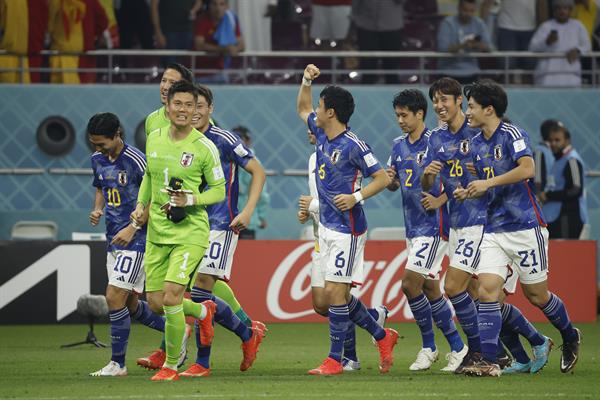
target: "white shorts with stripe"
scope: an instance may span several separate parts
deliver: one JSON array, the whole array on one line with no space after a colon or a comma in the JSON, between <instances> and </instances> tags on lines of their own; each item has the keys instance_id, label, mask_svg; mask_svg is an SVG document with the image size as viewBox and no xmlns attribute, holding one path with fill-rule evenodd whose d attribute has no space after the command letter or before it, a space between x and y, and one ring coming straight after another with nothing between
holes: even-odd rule
<instances>
[{"instance_id":1,"label":"white shorts with stripe","mask_svg":"<svg viewBox=\"0 0 600 400\"><path fill-rule=\"evenodd\" d=\"M439 236L419 236L421 237L409 238L406 240L408 251L408 257L405 269L421 274L427 279L434 280L439 280L439 275L441 271L443 258L446 256L448 248L448 242L444 240Z\"/></svg>"},{"instance_id":2,"label":"white shorts with stripe","mask_svg":"<svg viewBox=\"0 0 600 400\"><path fill-rule=\"evenodd\" d=\"M481 260L476 273L490 273L498 275L506 280L509 274L509 268L518 275L520 283L533 284L546 281L548 272L548 260L547 256L548 244L548 232L546 228L536 227L530 229L511 232L485 233L481 247Z\"/></svg>"},{"instance_id":3,"label":"white shorts with stripe","mask_svg":"<svg viewBox=\"0 0 600 400\"><path fill-rule=\"evenodd\" d=\"M216 276L224 280L228 281L231 275L231 271L234 253L237 246L239 235L230 230L221 231L211 230L209 234L209 245L201 262L198 273Z\"/></svg>"},{"instance_id":4,"label":"white shorts with stripe","mask_svg":"<svg viewBox=\"0 0 600 400\"><path fill-rule=\"evenodd\" d=\"M471 274L475 274L480 258L480 245L482 244L484 225L476 225L462 228L450 228L449 237L449 250L450 266L464 271Z\"/></svg>"},{"instance_id":5,"label":"white shorts with stripe","mask_svg":"<svg viewBox=\"0 0 600 400\"><path fill-rule=\"evenodd\" d=\"M107 253L107 261L106 265L109 285L113 286L140 294L144 292L145 274L143 265L144 259L144 253L128 250L114 250Z\"/></svg>"},{"instance_id":6,"label":"white shorts with stripe","mask_svg":"<svg viewBox=\"0 0 600 400\"><path fill-rule=\"evenodd\" d=\"M325 276L325 281L353 284L362 284L364 279L363 275L364 249L366 242L367 232L360 235L355 235L334 231L319 224L319 232L320 264Z\"/></svg>"},{"instance_id":7,"label":"white shorts with stripe","mask_svg":"<svg viewBox=\"0 0 600 400\"><path fill-rule=\"evenodd\" d=\"M317 287L324 288L325 284L325 270L322 266L320 260L321 255L320 254L320 250L318 242L318 237L315 242L315 246L311 254L312 261L311 270L311 287Z\"/></svg>"}]
</instances>

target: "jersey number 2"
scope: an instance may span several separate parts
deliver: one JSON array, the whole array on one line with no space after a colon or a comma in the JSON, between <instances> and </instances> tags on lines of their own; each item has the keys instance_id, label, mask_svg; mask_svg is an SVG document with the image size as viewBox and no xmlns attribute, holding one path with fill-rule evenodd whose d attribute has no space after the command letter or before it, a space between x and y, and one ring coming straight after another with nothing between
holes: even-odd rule
<instances>
[{"instance_id":1,"label":"jersey number 2","mask_svg":"<svg viewBox=\"0 0 600 400\"><path fill-rule=\"evenodd\" d=\"M406 180L405 181L405 187L412 187L412 182L410 181L413 175L413 170L411 169L405 169L407 176Z\"/></svg>"}]
</instances>

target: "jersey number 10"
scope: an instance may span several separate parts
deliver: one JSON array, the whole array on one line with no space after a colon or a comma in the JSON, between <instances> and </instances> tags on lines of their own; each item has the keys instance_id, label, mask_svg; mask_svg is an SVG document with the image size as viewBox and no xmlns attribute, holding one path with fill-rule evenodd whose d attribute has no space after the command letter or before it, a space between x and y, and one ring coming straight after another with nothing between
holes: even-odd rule
<instances>
[{"instance_id":1,"label":"jersey number 10","mask_svg":"<svg viewBox=\"0 0 600 400\"><path fill-rule=\"evenodd\" d=\"M121 200L119 192L117 188L108 188L107 191L107 202L109 206L115 207L119 207L121 204Z\"/></svg>"}]
</instances>

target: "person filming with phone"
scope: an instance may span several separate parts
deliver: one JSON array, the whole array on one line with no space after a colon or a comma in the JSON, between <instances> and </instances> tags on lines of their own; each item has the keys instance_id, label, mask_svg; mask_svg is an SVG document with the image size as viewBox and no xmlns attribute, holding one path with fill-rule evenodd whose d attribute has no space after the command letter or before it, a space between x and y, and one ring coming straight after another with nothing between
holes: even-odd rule
<instances>
[{"instance_id":1,"label":"person filming with phone","mask_svg":"<svg viewBox=\"0 0 600 400\"><path fill-rule=\"evenodd\" d=\"M543 86L581 86L582 81L580 55L589 52L591 48L591 43L587 32L583 24L578 20L570 18L574 4L574 0L553 0L553 18L541 24L531 39L529 50L534 52L563 53L565 57L539 58L535 72L535 84Z\"/></svg>"}]
</instances>

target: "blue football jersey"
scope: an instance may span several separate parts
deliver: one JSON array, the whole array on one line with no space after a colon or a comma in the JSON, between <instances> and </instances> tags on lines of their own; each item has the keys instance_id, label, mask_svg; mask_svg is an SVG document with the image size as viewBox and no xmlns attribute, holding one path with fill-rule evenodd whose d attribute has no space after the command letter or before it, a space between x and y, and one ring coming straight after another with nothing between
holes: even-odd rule
<instances>
[{"instance_id":1,"label":"blue football jersey","mask_svg":"<svg viewBox=\"0 0 600 400\"><path fill-rule=\"evenodd\" d=\"M488 212L488 221L485 227L485 232L512 232L546 225L541 209L535 197L535 188L533 178L526 181L497 187L490 190L487 197L489 201ZM522 157L534 157L528 135L524 130L514 125L501 123L490 138L486 139L482 133L473 138L473 160L478 173L483 180L506 173L518 166L517 160Z\"/></svg>"},{"instance_id":2,"label":"blue football jersey","mask_svg":"<svg viewBox=\"0 0 600 400\"><path fill-rule=\"evenodd\" d=\"M421 204L423 190L420 179L424 169L429 137L431 133L426 129L415 143L411 143L408 134L394 140L391 154L387 165L396 170L396 177L400 183L403 205L404 219L407 239L422 236L441 236L446 239L448 235L448 214L446 204L436 211L426 211ZM442 185L438 176L430 192L433 196L439 197L442 191Z\"/></svg>"},{"instance_id":3,"label":"blue football jersey","mask_svg":"<svg viewBox=\"0 0 600 400\"><path fill-rule=\"evenodd\" d=\"M112 251L118 249L124 249L141 252L145 251L146 226L137 231L133 239L126 248L109 244L116 234L130 223L130 215L136 207L139 188L142 181L147 164L144 154L135 148L126 144L116 160L111 162L108 157L99 152L93 153L91 159L92 168L94 176L93 186L102 190L105 202L105 216L107 243L107 250Z\"/></svg>"},{"instance_id":4,"label":"blue football jersey","mask_svg":"<svg viewBox=\"0 0 600 400\"><path fill-rule=\"evenodd\" d=\"M245 167L250 160L254 157L251 150L245 146L237 134L222 129L211 124L204 135L214 143L219 150L221 163L226 182L226 196L224 201L207 207L210 225L211 230L228 230L231 222L238 213L239 182L238 177L238 167Z\"/></svg>"},{"instance_id":5,"label":"blue football jersey","mask_svg":"<svg viewBox=\"0 0 600 400\"><path fill-rule=\"evenodd\" d=\"M486 199L482 198L466 200L462 202L454 199L453 192L460 184L464 189L473 180L478 179L469 173L466 163L472 162L471 151L471 139L480 131L469 127L466 118L464 123L456 133L452 133L446 124L431 131L425 166L434 160L440 161L443 166L440 174L448 199L448 206L451 228L460 228L485 224L486 219L487 205Z\"/></svg>"},{"instance_id":6,"label":"blue football jersey","mask_svg":"<svg viewBox=\"0 0 600 400\"><path fill-rule=\"evenodd\" d=\"M359 235L367 231L367 223L362 204L358 203L350 210L345 212L340 211L334 204L334 197L339 194L351 194L361 189L362 178L370 175L383 168L373 154L369 146L348 129L330 141L327 137L323 129L316 127L316 116L314 112L307 117L308 127L316 137L316 177L320 208L320 223L330 229L338 232Z\"/></svg>"}]
</instances>

